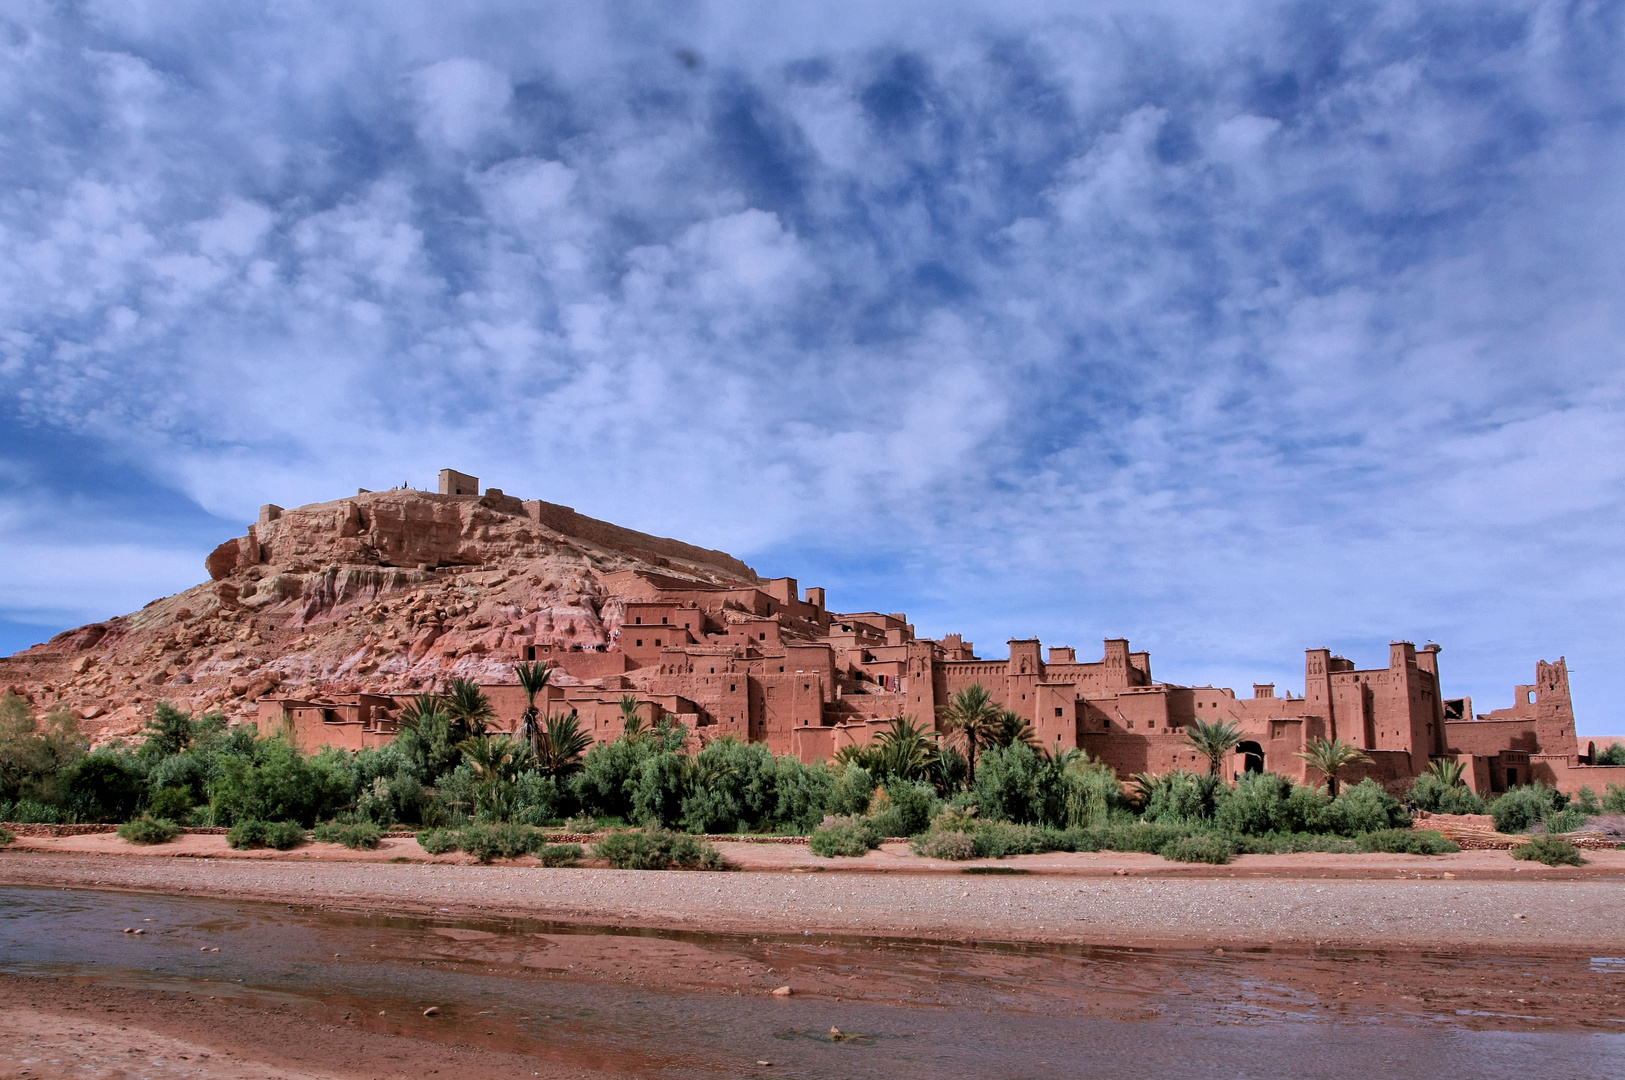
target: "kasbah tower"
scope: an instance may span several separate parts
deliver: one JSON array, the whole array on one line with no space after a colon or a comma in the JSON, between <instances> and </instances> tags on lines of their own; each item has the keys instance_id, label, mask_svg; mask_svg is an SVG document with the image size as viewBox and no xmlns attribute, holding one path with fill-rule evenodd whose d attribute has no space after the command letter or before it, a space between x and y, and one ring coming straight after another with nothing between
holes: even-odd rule
<instances>
[{"instance_id":1,"label":"kasbah tower","mask_svg":"<svg viewBox=\"0 0 1625 1080\"><path fill-rule=\"evenodd\" d=\"M205 562L212 580L126 616L82 627L0 662L0 682L42 707L72 707L94 739L107 740L136 732L155 701L224 712L232 721L288 733L303 748L376 746L395 738L399 711L412 696L459 677L479 681L497 709L500 729L516 729L526 703L512 668L522 661L548 661L556 671L538 703L548 713L575 711L595 741L613 740L623 728L622 698L631 695L645 721L680 720L698 744L731 735L810 762L870 741L899 715L933 727L953 694L978 683L1032 726L1049 750L1081 749L1127 775L1204 766L1183 733L1192 721L1232 721L1244 733L1226 772L1272 771L1300 781L1318 781L1298 754L1315 737L1346 739L1371 759L1343 774L1350 782L1368 775L1398 793L1435 758L1461 761L1469 786L1484 794L1538 780L1568 792L1625 782L1625 767L1593 766L1595 747L1578 745L1565 660L1537 662L1534 683L1515 687L1512 707L1475 715L1471 699L1446 692L1438 645L1392 641L1385 666L1363 669L1324 648L1306 649L1302 695L1255 683L1246 698L1227 688L1182 686L1155 679L1150 656L1120 638L1106 638L1097 657L1080 661L1074 648L1012 639L1006 659L983 659L960 635L920 638L904 613L829 610L823 588L800 589L792 577L766 579L730 555L621 528L555 504L479 489L479 479L447 468L436 493L400 488L287 510L268 504L245 536L222 544Z\"/></svg>"}]
</instances>

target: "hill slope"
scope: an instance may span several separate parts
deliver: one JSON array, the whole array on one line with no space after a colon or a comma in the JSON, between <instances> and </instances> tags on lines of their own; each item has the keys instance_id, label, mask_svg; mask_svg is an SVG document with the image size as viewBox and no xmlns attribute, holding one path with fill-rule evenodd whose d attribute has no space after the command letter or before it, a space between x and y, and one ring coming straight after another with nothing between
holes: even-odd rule
<instances>
[{"instance_id":1,"label":"hill slope","mask_svg":"<svg viewBox=\"0 0 1625 1080\"><path fill-rule=\"evenodd\" d=\"M411 691L449 674L510 681L510 659L496 659L509 636L568 647L604 645L619 624L620 604L601 584L604 574L639 569L702 582L756 584L760 579L752 568L724 553L658 538L578 515L570 508L504 496L453 496L402 489L284 510L269 506L246 535L221 545L205 560L211 581L147 605L141 611L71 630L0 661L0 685L26 696L39 711L65 705L82 718L91 734L118 735L143 722L144 707L167 698L184 708L247 712L253 700L274 689L295 694L360 689Z\"/></svg>"}]
</instances>

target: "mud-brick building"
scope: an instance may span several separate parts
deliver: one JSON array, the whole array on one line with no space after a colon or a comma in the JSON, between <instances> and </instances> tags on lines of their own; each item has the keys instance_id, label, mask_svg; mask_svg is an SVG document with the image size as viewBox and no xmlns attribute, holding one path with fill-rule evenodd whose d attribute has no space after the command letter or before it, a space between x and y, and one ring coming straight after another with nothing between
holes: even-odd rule
<instances>
[{"instance_id":1,"label":"mud-brick building","mask_svg":"<svg viewBox=\"0 0 1625 1080\"><path fill-rule=\"evenodd\" d=\"M801 589L794 578L763 579L729 557L630 533L547 504L512 501L526 522L545 522L651 553L651 558L726 561L726 572L706 579L641 568L602 572L584 591L593 606L569 623L527 615L456 649L433 637L451 665L477 654L504 729L516 729L525 701L509 671L519 661L547 661L557 669L541 703L549 713L575 711L595 740L613 740L623 728L622 701L630 695L647 723L670 717L689 727L697 743L730 736L813 761L871 741L897 716L941 729L940 717L955 693L979 683L1002 705L1031 722L1042 746L1054 751L1082 749L1126 775L1203 767L1184 734L1194 721L1234 722L1244 735L1226 772L1270 771L1313 781L1300 754L1317 737L1344 739L1371 759L1352 770L1399 790L1437 758L1459 759L1473 788L1488 792L1536 779L1570 790L1625 781L1625 770L1593 767L1594 748L1578 747L1566 663L1540 661L1534 684L1517 687L1513 707L1475 716L1470 698L1448 696L1442 681L1439 645L1392 641L1385 666L1362 668L1322 647L1305 650L1302 691L1255 683L1246 698L1225 687L1177 685L1155 679L1149 654L1120 638L1106 638L1098 659L1080 660L1072 647L1043 648L1037 639L1013 639L1003 659L982 658L963 637L920 638L904 613L831 612L822 588ZM311 700L269 696L259 703L259 727L289 731L305 745L371 746L393 739L403 695L370 693L364 691ZM443 475L441 501L509 499L493 489L479 498L474 477Z\"/></svg>"}]
</instances>

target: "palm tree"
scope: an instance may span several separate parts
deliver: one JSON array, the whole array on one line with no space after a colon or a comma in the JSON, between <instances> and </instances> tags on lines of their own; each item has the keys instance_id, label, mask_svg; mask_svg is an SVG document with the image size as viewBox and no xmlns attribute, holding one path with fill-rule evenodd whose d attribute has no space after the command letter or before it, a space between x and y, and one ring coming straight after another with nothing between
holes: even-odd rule
<instances>
[{"instance_id":1,"label":"palm tree","mask_svg":"<svg viewBox=\"0 0 1625 1080\"><path fill-rule=\"evenodd\" d=\"M637 741L644 734L644 720L638 711L638 700L634 695L622 694L619 703L619 708L623 724L623 736L629 741Z\"/></svg>"},{"instance_id":2,"label":"palm tree","mask_svg":"<svg viewBox=\"0 0 1625 1080\"><path fill-rule=\"evenodd\" d=\"M577 712L573 710L567 715L555 715L548 718L544 729L539 734L539 748L533 755L537 771L549 776L558 777L568 776L583 769L582 758L592 742L592 737L581 728Z\"/></svg>"},{"instance_id":3,"label":"palm tree","mask_svg":"<svg viewBox=\"0 0 1625 1080\"><path fill-rule=\"evenodd\" d=\"M1464 764L1458 760L1445 758L1435 758L1430 761L1427 772L1440 782L1447 787L1465 786L1464 777Z\"/></svg>"},{"instance_id":4,"label":"palm tree","mask_svg":"<svg viewBox=\"0 0 1625 1080\"><path fill-rule=\"evenodd\" d=\"M1322 773L1328 781L1328 791L1334 798L1337 794L1339 774L1352 764L1371 761L1370 757L1356 747L1342 739L1329 740L1318 736L1309 740L1306 750L1295 755L1306 761L1310 767Z\"/></svg>"},{"instance_id":5,"label":"palm tree","mask_svg":"<svg viewBox=\"0 0 1625 1080\"><path fill-rule=\"evenodd\" d=\"M879 733L875 740L873 758L879 772L885 776L905 780L914 780L928 775L936 748L933 739L911 716L901 715L889 721L887 729Z\"/></svg>"},{"instance_id":6,"label":"palm tree","mask_svg":"<svg viewBox=\"0 0 1625 1080\"><path fill-rule=\"evenodd\" d=\"M507 735L477 735L464 740L459 744L465 759L474 769L476 776L476 811L484 811L497 820L505 820L510 816L521 762L525 753L524 747Z\"/></svg>"},{"instance_id":7,"label":"palm tree","mask_svg":"<svg viewBox=\"0 0 1625 1080\"><path fill-rule=\"evenodd\" d=\"M449 715L456 726L468 736L481 736L490 722L496 719L495 711L489 699L472 679L458 678L452 680L445 694L441 696L442 710Z\"/></svg>"},{"instance_id":8,"label":"palm tree","mask_svg":"<svg viewBox=\"0 0 1625 1080\"><path fill-rule=\"evenodd\" d=\"M404 704L397 720L401 727L412 729L420 727L424 719L432 715L445 716L443 702L438 695L430 693L420 693Z\"/></svg>"},{"instance_id":9,"label":"palm tree","mask_svg":"<svg viewBox=\"0 0 1625 1080\"><path fill-rule=\"evenodd\" d=\"M1185 728L1187 740L1199 753L1210 761L1210 775L1219 776L1222 759L1239 745L1243 738L1235 721L1228 722L1195 720Z\"/></svg>"},{"instance_id":10,"label":"palm tree","mask_svg":"<svg viewBox=\"0 0 1625 1080\"><path fill-rule=\"evenodd\" d=\"M513 669L527 697L527 706L523 715L523 731L525 741L533 757L539 756L541 732L538 722L538 712L535 702L536 696L548 685L553 669L548 662L530 662L517 664Z\"/></svg>"},{"instance_id":11,"label":"palm tree","mask_svg":"<svg viewBox=\"0 0 1625 1080\"><path fill-rule=\"evenodd\" d=\"M995 742L997 734L1002 728L1001 711L986 688L978 683L965 688L952 696L948 704L942 708L941 718L944 726L964 748L967 762L967 782L974 782L975 761L978 750Z\"/></svg>"},{"instance_id":12,"label":"palm tree","mask_svg":"<svg viewBox=\"0 0 1625 1080\"><path fill-rule=\"evenodd\" d=\"M998 711L997 724L993 739L999 746L1009 747L1021 741L1041 753L1045 753L1045 748L1039 740L1033 723L1009 708L1003 708Z\"/></svg>"}]
</instances>

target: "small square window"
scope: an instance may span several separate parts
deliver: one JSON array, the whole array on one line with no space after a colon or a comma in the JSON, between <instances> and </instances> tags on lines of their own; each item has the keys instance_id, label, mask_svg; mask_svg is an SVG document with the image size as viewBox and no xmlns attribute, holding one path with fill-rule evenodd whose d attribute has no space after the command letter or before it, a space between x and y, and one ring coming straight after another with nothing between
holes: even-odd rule
<instances>
[{"instance_id":1,"label":"small square window","mask_svg":"<svg viewBox=\"0 0 1625 1080\"><path fill-rule=\"evenodd\" d=\"M635 625L641 625L642 621L641 616L635 617Z\"/></svg>"},{"instance_id":2,"label":"small square window","mask_svg":"<svg viewBox=\"0 0 1625 1080\"><path fill-rule=\"evenodd\" d=\"M1063 717L1063 707L1056 707L1054 711L1056 717Z\"/></svg>"},{"instance_id":3,"label":"small square window","mask_svg":"<svg viewBox=\"0 0 1625 1080\"><path fill-rule=\"evenodd\" d=\"M668 618L662 615L661 623L664 625L668 623Z\"/></svg>"},{"instance_id":4,"label":"small square window","mask_svg":"<svg viewBox=\"0 0 1625 1080\"><path fill-rule=\"evenodd\" d=\"M642 647L643 643L643 639L636 639L635 643L637 647Z\"/></svg>"}]
</instances>

